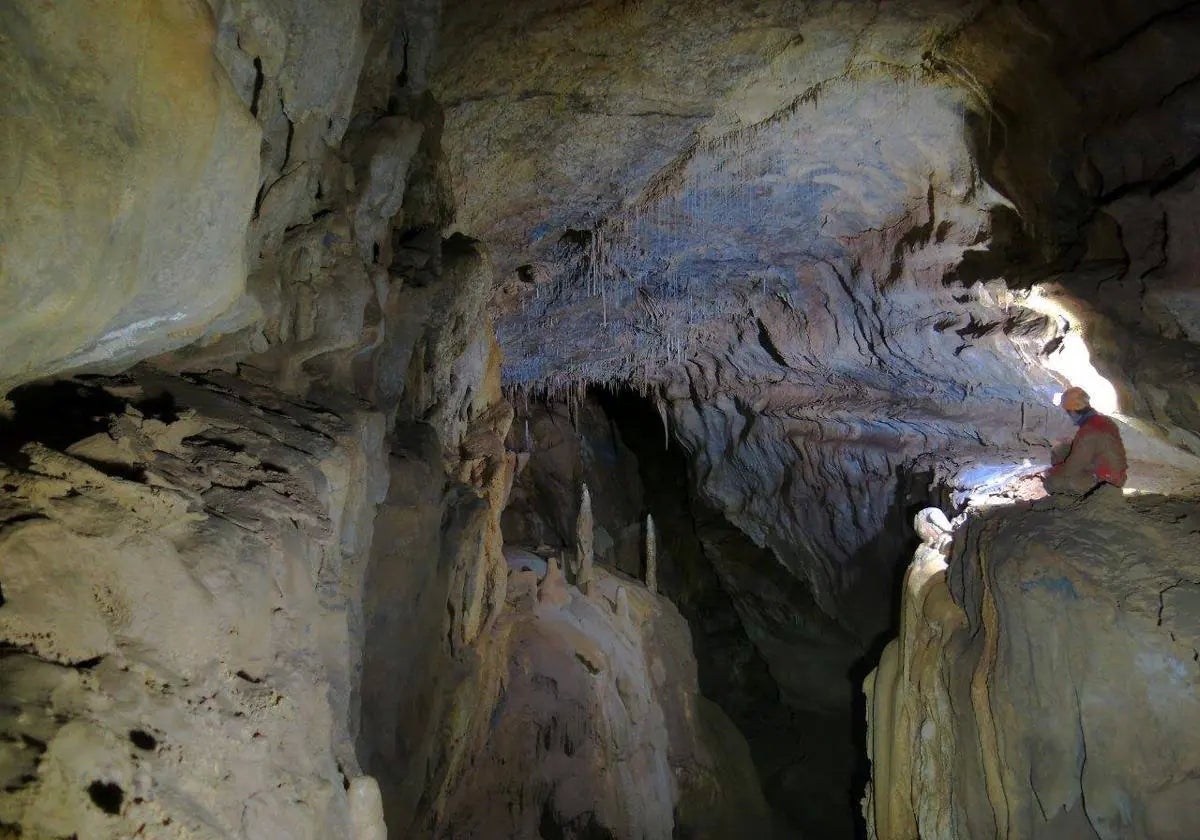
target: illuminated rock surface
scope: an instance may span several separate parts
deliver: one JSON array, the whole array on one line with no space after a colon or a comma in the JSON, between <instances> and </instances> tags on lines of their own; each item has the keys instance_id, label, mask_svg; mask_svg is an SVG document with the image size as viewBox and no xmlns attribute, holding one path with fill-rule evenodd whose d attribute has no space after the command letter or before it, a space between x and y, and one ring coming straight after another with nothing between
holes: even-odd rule
<instances>
[{"instance_id":1,"label":"illuminated rock surface","mask_svg":"<svg viewBox=\"0 0 1200 840\"><path fill-rule=\"evenodd\" d=\"M0 387L5 389L0 584L6 695L0 833L125 837L157 826L189 837L381 836L380 806L391 836L487 836L497 826L517 837L852 836L868 771L858 687L896 625L895 590L915 543L914 510L996 502L1072 428L1051 399L1070 380L1121 415L1134 489L1189 498L1200 475L1196 266L1200 13L1194 3L1057 0L1005 3L738 0L734 3L297 0L83 4L16 1L0 11L3 78ZM1078 720L1056 717L1029 788L1114 837L1113 789L1127 790L1126 825L1172 837L1167 807L1185 794L1146 756L1146 787L1081 772L1077 804L1064 765ZM992 770L962 801L912 800L939 836L990 836L976 816L986 799L1016 831L1034 830L1020 784ZM901 718L872 740L889 778L944 779L943 764L906 761L915 738ZM595 580L587 600L574 584L581 484L590 489ZM909 837L903 803L874 784L877 837ZM1011 528L1074 528L1059 511L989 513ZM656 523L655 599L642 588L646 515ZM140 361L127 380L33 381L77 371L119 372ZM1119 577L1078 580L1079 601L1132 584ZM989 748L1002 767L1033 769L1010 744ZM995 570L1024 560L996 544ZM1131 635L1152 656L1158 637Z\"/></svg>"},{"instance_id":2,"label":"illuminated rock surface","mask_svg":"<svg viewBox=\"0 0 1200 840\"><path fill-rule=\"evenodd\" d=\"M1182 838L1197 834L1197 746L1194 722L1200 713L1200 575L1193 546L1200 526L1200 510L1195 501L1146 495L1124 498L1110 488L1071 506L999 508L969 519L958 531L948 560L923 546L906 578L899 640L889 645L867 683L873 777L864 810L871 838L952 838L1002 835L1017 838L1099 837Z\"/></svg>"}]
</instances>

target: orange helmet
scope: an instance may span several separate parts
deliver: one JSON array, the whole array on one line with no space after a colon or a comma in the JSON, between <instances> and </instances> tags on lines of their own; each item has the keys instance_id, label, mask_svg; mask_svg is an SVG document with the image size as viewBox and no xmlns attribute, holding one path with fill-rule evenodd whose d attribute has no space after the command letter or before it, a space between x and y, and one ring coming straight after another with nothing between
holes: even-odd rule
<instances>
[{"instance_id":1,"label":"orange helmet","mask_svg":"<svg viewBox=\"0 0 1200 840\"><path fill-rule=\"evenodd\" d=\"M1090 398L1086 391L1079 387L1073 386L1064 391L1061 396L1060 404L1063 409L1069 411L1082 411L1090 407Z\"/></svg>"}]
</instances>

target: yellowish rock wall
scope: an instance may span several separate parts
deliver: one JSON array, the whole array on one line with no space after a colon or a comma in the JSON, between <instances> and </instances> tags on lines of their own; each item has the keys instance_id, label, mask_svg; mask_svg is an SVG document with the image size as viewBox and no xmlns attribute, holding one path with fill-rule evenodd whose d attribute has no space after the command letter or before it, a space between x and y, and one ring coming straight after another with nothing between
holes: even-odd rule
<instances>
[{"instance_id":1,"label":"yellowish rock wall","mask_svg":"<svg viewBox=\"0 0 1200 840\"><path fill-rule=\"evenodd\" d=\"M207 6L188 0L154 0L47 3L19 0L0 9L0 109L0 230L0 311L4 311L4 329L0 333L0 392L17 382L73 368L116 365L188 343L243 292L246 276L244 244L257 190L260 131L212 53L217 31Z\"/></svg>"},{"instance_id":2,"label":"yellowish rock wall","mask_svg":"<svg viewBox=\"0 0 1200 840\"><path fill-rule=\"evenodd\" d=\"M372 782L360 774L351 735L361 650L359 613L374 511L388 478L378 459L385 424L380 414L347 408L342 415L289 402L273 392L230 379L182 380L148 377L77 386L101 417L98 430L66 445L66 438L27 443L0 468L0 570L4 599L0 612L0 695L0 825L22 837L289 838L371 837L382 816ZM171 409L153 401L168 387L175 401Z\"/></svg>"}]
</instances>

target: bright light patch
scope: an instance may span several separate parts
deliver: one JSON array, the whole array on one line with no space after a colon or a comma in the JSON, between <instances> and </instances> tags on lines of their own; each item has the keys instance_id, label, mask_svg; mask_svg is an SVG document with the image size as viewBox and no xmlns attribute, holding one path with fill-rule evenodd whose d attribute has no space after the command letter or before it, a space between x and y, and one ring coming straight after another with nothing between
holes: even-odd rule
<instances>
[{"instance_id":1,"label":"bright light patch","mask_svg":"<svg viewBox=\"0 0 1200 840\"><path fill-rule=\"evenodd\" d=\"M1013 500L1004 498L1002 494L1006 487L1016 480L1045 469L1046 465L1034 463L1026 457L1020 464L1008 463L978 463L964 469L954 476L953 484L961 488L952 494L952 501L956 506L968 502L978 506L992 506L1013 504Z\"/></svg>"},{"instance_id":2,"label":"bright light patch","mask_svg":"<svg viewBox=\"0 0 1200 840\"><path fill-rule=\"evenodd\" d=\"M1105 414L1117 414L1118 404L1115 388L1092 366L1089 353L1078 326L1080 318L1057 300L1050 298L1037 286L1029 291L1023 303L1029 308L1056 320L1060 327L1062 340L1060 346L1044 360L1046 367L1063 377L1072 385L1081 387L1089 394L1091 405L1098 411ZM1061 400L1061 392L1054 396L1054 401L1057 406Z\"/></svg>"}]
</instances>

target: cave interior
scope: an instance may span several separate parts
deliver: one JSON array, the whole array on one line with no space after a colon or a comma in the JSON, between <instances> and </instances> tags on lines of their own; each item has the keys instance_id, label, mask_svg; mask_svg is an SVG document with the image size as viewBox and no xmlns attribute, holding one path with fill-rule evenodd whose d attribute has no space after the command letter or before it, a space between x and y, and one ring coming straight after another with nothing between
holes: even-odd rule
<instances>
[{"instance_id":1,"label":"cave interior","mask_svg":"<svg viewBox=\"0 0 1200 840\"><path fill-rule=\"evenodd\" d=\"M0 9L0 309L0 838L630 838L1134 838L1194 840L1200 829L1200 241L1200 3L1171 0L692 0L473 0L16 0ZM1129 461L1126 482L1049 495L1039 476L1077 429L1058 401L1074 385L1116 426Z\"/></svg>"}]
</instances>

